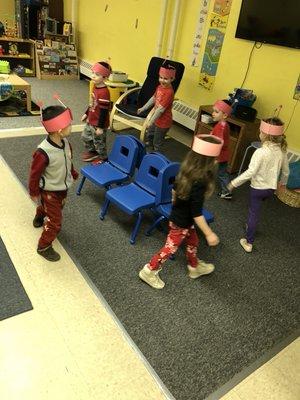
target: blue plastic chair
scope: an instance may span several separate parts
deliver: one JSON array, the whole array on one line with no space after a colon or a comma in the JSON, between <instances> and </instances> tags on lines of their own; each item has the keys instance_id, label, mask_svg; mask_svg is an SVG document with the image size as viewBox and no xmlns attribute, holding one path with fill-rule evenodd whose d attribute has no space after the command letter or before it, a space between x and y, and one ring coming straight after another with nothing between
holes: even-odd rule
<instances>
[{"instance_id":1,"label":"blue plastic chair","mask_svg":"<svg viewBox=\"0 0 300 400\"><path fill-rule=\"evenodd\" d=\"M143 215L143 210L155 207L156 194L159 189L159 185L161 181L160 176L160 171L168 164L167 161L158 155L154 154L146 154L143 159L135 179L133 183L110 189L106 193L105 201L99 215L100 219L103 220L107 212L109 205L111 202L127 214L132 215L137 215L137 219L130 237L130 243L134 244L140 227Z\"/></svg>"},{"instance_id":2,"label":"blue plastic chair","mask_svg":"<svg viewBox=\"0 0 300 400\"><path fill-rule=\"evenodd\" d=\"M140 168L139 167L144 156L147 154L145 144L139 139L133 135L126 135L126 136L131 138L136 141L137 144L139 148L138 156L136 164L136 168Z\"/></svg>"},{"instance_id":3,"label":"blue plastic chair","mask_svg":"<svg viewBox=\"0 0 300 400\"><path fill-rule=\"evenodd\" d=\"M152 232L161 222L169 219L171 213L172 205L172 191L173 185L175 178L178 173L180 165L179 163L170 163L161 173L160 177L161 181L159 185L159 190L156 197L156 208L155 210L159 215L145 233L148 236L150 236ZM214 221L213 215L208 211L202 208L202 213L208 224Z\"/></svg>"},{"instance_id":4,"label":"blue plastic chair","mask_svg":"<svg viewBox=\"0 0 300 400\"><path fill-rule=\"evenodd\" d=\"M95 185L109 189L113 183L118 184L125 182L134 174L137 163L140 162L139 156L140 154L140 147L136 140L131 137L121 135L116 137L111 151L108 156L108 160L101 164L92 165L92 164L82 167L80 171L83 176L77 190L77 195L80 195L85 181L87 179L94 183Z\"/></svg>"}]
</instances>

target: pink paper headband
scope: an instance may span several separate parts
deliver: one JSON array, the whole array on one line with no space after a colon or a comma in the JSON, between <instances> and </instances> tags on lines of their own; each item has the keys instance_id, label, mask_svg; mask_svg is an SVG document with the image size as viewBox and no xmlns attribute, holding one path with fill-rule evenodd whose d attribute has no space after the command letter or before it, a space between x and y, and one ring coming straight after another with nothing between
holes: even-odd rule
<instances>
[{"instance_id":1,"label":"pink paper headband","mask_svg":"<svg viewBox=\"0 0 300 400\"><path fill-rule=\"evenodd\" d=\"M71 124L73 117L72 119L72 114L70 109L66 107L66 110L62 112L62 113L55 117L46 121L42 120L42 124L48 133L56 132L60 130L65 128Z\"/></svg>"},{"instance_id":2,"label":"pink paper headband","mask_svg":"<svg viewBox=\"0 0 300 400\"><path fill-rule=\"evenodd\" d=\"M260 126L260 131L261 131L266 134L274 136L278 136L283 135L284 131L284 125L274 125L266 122L262 120Z\"/></svg>"},{"instance_id":3,"label":"pink paper headband","mask_svg":"<svg viewBox=\"0 0 300 400\"><path fill-rule=\"evenodd\" d=\"M228 115L230 115L232 112L232 107L223 101L221 100L219 100L215 102L214 107L219 110Z\"/></svg>"},{"instance_id":4,"label":"pink paper headband","mask_svg":"<svg viewBox=\"0 0 300 400\"><path fill-rule=\"evenodd\" d=\"M176 69L174 67L168 68L166 68L162 66L159 70L159 75L165 78L175 78L176 74Z\"/></svg>"},{"instance_id":5,"label":"pink paper headband","mask_svg":"<svg viewBox=\"0 0 300 400\"><path fill-rule=\"evenodd\" d=\"M95 63L92 67L92 72L102 75L104 77L109 77L109 76L111 73L111 69L106 67L99 63Z\"/></svg>"},{"instance_id":6,"label":"pink paper headband","mask_svg":"<svg viewBox=\"0 0 300 400\"><path fill-rule=\"evenodd\" d=\"M220 143L214 143L203 140L202 139L210 137L211 139L212 135L200 134L202 135L194 136L192 147L192 150L197 153L207 156L215 157L219 156L220 153L223 145L223 140L219 139L221 138L213 137Z\"/></svg>"}]
</instances>

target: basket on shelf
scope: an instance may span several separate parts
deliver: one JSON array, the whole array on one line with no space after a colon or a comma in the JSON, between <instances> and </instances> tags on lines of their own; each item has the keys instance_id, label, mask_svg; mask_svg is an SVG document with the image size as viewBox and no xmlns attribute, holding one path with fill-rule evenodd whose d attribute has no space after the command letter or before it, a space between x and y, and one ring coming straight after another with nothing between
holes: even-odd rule
<instances>
[{"instance_id":1,"label":"basket on shelf","mask_svg":"<svg viewBox=\"0 0 300 400\"><path fill-rule=\"evenodd\" d=\"M300 193L299 191L291 190L288 189L284 186L280 186L282 187L278 187L276 191L276 194L279 200L280 200L284 203L292 207L300 208Z\"/></svg>"}]
</instances>

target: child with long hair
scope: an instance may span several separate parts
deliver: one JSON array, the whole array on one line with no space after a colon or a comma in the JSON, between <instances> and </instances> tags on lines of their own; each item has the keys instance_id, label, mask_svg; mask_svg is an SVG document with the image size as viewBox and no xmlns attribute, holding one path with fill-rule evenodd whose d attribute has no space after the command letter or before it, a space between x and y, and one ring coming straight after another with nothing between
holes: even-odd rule
<instances>
[{"instance_id":1,"label":"child with long hair","mask_svg":"<svg viewBox=\"0 0 300 400\"><path fill-rule=\"evenodd\" d=\"M261 208L262 202L273 195L279 183L283 185L286 184L289 172L288 162L286 153L287 145L284 133L284 124L279 118L275 117L260 121L260 139L263 145L254 152L247 170L229 183L228 188L231 191L251 179L250 190L250 203L248 215L248 220L246 226L246 238L240 239L240 243L244 250L249 253L252 252L256 229L259 218L259 213Z\"/></svg>"},{"instance_id":2,"label":"child with long hair","mask_svg":"<svg viewBox=\"0 0 300 400\"><path fill-rule=\"evenodd\" d=\"M139 277L153 288L158 289L162 289L165 284L160 278L158 274L162 265L170 256L176 252L181 243L185 240L186 244L186 254L188 265L187 265L190 278L194 279L214 271L214 264L209 264L197 258L197 248L199 241L195 226L196 224L203 233L209 246L216 246L219 242L219 237L211 230L202 214L203 202L213 193L217 166L216 159L220 152L223 144L222 140L211 135L200 135L194 138L192 149L187 155L182 164L174 185L172 210L169 220L169 232L164 247L160 249L142 269L139 273Z\"/></svg>"}]
</instances>

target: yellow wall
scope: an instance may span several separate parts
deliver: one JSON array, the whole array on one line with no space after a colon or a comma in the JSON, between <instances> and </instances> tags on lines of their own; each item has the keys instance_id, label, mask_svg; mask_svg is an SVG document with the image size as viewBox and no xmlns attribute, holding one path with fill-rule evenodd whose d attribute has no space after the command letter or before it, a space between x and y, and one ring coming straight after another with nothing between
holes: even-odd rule
<instances>
[{"instance_id":1,"label":"yellow wall","mask_svg":"<svg viewBox=\"0 0 300 400\"><path fill-rule=\"evenodd\" d=\"M113 69L127 71L132 79L143 82L150 57L155 55L162 4L162 0L88 0L88 7L86 1L78 0L78 29L79 51L80 57L92 63L98 60L111 58ZM191 49L201 0L181 0L181 12L175 50L173 58L185 64L186 70L181 84L176 96L192 106L197 107L201 104L211 104L218 98L224 98L235 87L239 87L243 80L253 42L238 39L234 38L241 2L241 0L233 0L232 7L215 82L213 89L209 91L198 85L199 73L199 67L190 67ZM300 50L264 44L261 49L254 49L248 77L243 87L253 89L258 98L254 106L258 111L258 117L268 117L279 104L284 104L280 116L287 123L294 108L293 92L300 72ZM300 108L298 104L287 133L287 137L290 148L300 152ZM172 10L175 0L169 0L167 25L164 36L163 56L166 55L168 36L166 31L170 25ZM66 16L71 14L71 0L64 0ZM205 40L200 48L203 55ZM138 28L134 27L138 18ZM214 1L210 2L212 8Z\"/></svg>"},{"instance_id":2,"label":"yellow wall","mask_svg":"<svg viewBox=\"0 0 300 400\"><path fill-rule=\"evenodd\" d=\"M8 21L10 25L15 19L15 0L1 0L0 3L0 20L4 25L6 19Z\"/></svg>"}]
</instances>

